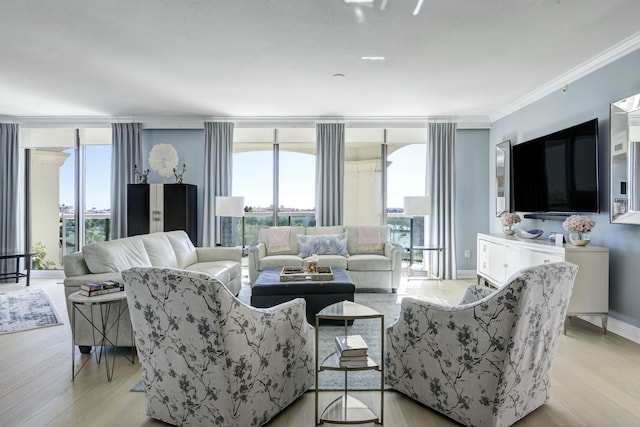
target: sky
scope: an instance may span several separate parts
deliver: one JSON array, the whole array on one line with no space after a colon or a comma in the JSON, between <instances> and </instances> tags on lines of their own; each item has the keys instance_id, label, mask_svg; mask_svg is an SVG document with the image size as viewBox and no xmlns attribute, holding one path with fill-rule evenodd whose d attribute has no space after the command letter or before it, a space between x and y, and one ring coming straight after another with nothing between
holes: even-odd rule
<instances>
[{"instance_id":1,"label":"sky","mask_svg":"<svg viewBox=\"0 0 640 427\"><path fill-rule=\"evenodd\" d=\"M97 210L109 209L110 205L110 182L111 146L105 145L88 145L86 151L85 165L86 173L86 205L88 209L96 208ZM74 149L69 149L65 151L71 154L60 169L60 203L70 206L75 205L74 196L74 168L75 158Z\"/></svg>"}]
</instances>

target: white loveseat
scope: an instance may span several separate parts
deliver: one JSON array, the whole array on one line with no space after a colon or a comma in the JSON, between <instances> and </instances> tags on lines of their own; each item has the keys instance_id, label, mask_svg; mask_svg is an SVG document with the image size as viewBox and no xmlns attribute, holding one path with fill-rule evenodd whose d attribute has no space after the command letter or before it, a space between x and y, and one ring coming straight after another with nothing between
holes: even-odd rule
<instances>
[{"instance_id":1,"label":"white loveseat","mask_svg":"<svg viewBox=\"0 0 640 427\"><path fill-rule=\"evenodd\" d=\"M402 247L390 241L390 230L388 226L357 226L346 226L304 227L300 226L286 227L271 227L259 230L259 243L249 248L249 278L250 284L254 283L262 270L288 266L306 267L311 255L318 255L318 266L327 266L345 268L354 282L357 290L370 289L379 289L396 291L400 283L402 267ZM274 235L284 236L288 231L288 242L279 241L276 245ZM312 247L316 250L312 253L307 250Z\"/></svg>"},{"instance_id":2,"label":"white loveseat","mask_svg":"<svg viewBox=\"0 0 640 427\"><path fill-rule=\"evenodd\" d=\"M121 272L133 267L169 267L205 273L217 279L227 287L234 295L238 295L241 285L241 249L221 247L194 247L186 232L181 231L160 232L118 239L110 241L90 244L83 247L81 251L66 255L63 260L65 276L64 283L66 297L78 290L83 283L111 280L122 281ZM85 353L94 345L94 334L88 321L81 315L76 315L75 342ZM113 340L118 332L118 345L132 346L134 342L131 333L131 325L128 312L121 317L119 328L112 328L107 336ZM78 306L87 317L92 316L87 306ZM98 307L94 306L93 318L99 318L100 314ZM72 306L67 299L67 310L71 319Z\"/></svg>"}]
</instances>

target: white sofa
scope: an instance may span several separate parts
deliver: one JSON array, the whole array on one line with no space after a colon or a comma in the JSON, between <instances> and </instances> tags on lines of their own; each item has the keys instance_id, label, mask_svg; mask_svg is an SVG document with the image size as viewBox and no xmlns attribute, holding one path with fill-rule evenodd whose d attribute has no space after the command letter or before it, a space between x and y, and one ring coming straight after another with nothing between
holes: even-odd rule
<instances>
[{"instance_id":1,"label":"white sofa","mask_svg":"<svg viewBox=\"0 0 640 427\"><path fill-rule=\"evenodd\" d=\"M396 291L400 283L402 267L402 247L390 241L390 230L388 226L353 226L302 227L298 226L289 227L289 243L277 246L270 244L271 232L287 227L271 227L259 230L259 243L249 248L249 280L252 285L262 270L290 266L305 267L310 258L310 253L304 251L302 246L309 242L308 238L302 244L299 236L326 237L329 243L317 245L318 266L327 266L345 268L356 285L356 290L372 289ZM362 238L365 228L368 232L367 237L371 238L371 231L377 232L379 239L373 244L369 239L365 244ZM336 250L336 241L344 242L346 237L346 250Z\"/></svg>"},{"instance_id":2,"label":"white sofa","mask_svg":"<svg viewBox=\"0 0 640 427\"><path fill-rule=\"evenodd\" d=\"M78 290L83 283L111 280L122 281L121 272L132 267L168 267L206 273L220 281L235 295L239 293L241 285L241 260L242 254L240 248L213 247L194 247L185 231L159 232L86 245L80 251L64 256L63 261L65 275L64 284L66 297ZM76 315L75 342L83 352L87 352L94 343L94 334L88 321L81 315ZM107 336L113 340L118 332L118 345L132 346L134 342L131 333L131 325L128 313L121 317L119 328L112 328ZM88 317L91 316L88 306L80 306L80 310ZM100 315L98 307L93 306L93 316L98 319ZM67 299L67 311L72 319L72 306Z\"/></svg>"}]
</instances>

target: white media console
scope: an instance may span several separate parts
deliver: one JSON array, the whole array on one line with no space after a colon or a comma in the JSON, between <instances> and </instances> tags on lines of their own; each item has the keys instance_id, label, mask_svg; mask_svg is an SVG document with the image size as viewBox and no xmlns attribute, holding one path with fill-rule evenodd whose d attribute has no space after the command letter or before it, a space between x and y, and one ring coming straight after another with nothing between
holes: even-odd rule
<instances>
[{"instance_id":1,"label":"white media console","mask_svg":"<svg viewBox=\"0 0 640 427\"><path fill-rule=\"evenodd\" d=\"M477 273L479 278L498 288L502 287L512 274L521 269L530 266L553 262L566 261L578 265L579 269L574 285L568 309L567 316L588 315L601 315L603 332L606 333L609 302L609 248L590 246L584 246L580 247L569 244L558 246L543 240L525 240L510 236L495 234L488 235L479 233L477 237Z\"/></svg>"}]
</instances>

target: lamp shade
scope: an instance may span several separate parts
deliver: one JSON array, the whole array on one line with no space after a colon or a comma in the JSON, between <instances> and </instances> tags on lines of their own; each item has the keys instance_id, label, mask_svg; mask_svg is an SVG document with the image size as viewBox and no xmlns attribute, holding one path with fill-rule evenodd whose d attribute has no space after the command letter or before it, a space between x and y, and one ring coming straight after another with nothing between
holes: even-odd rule
<instances>
[{"instance_id":1,"label":"lamp shade","mask_svg":"<svg viewBox=\"0 0 640 427\"><path fill-rule=\"evenodd\" d=\"M216 207L215 205L216 216L227 217L244 217L244 197L216 196Z\"/></svg>"},{"instance_id":2,"label":"lamp shade","mask_svg":"<svg viewBox=\"0 0 640 427\"><path fill-rule=\"evenodd\" d=\"M426 196L408 196L404 198L404 214L408 216L421 216L430 215L431 211L431 204L430 197Z\"/></svg>"}]
</instances>

